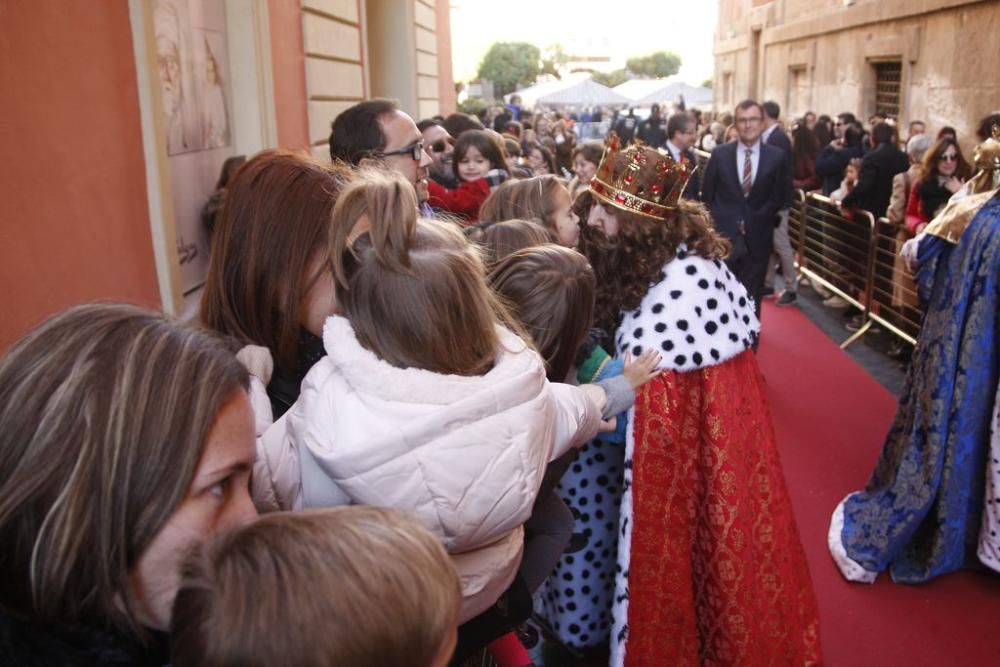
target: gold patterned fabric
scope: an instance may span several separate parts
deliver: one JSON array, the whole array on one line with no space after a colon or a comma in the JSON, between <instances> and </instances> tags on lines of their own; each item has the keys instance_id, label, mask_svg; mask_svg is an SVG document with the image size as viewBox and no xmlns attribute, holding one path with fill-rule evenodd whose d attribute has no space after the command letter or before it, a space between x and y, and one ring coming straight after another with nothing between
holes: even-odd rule
<instances>
[{"instance_id":1,"label":"gold patterned fabric","mask_svg":"<svg viewBox=\"0 0 1000 667\"><path fill-rule=\"evenodd\" d=\"M779 460L771 418L763 392L763 382L753 354L748 351L724 363L696 372L667 372L638 391L633 434L631 544L627 576L627 623L624 662L627 667L705 665L816 665L821 663L818 609Z\"/></svg>"}]
</instances>

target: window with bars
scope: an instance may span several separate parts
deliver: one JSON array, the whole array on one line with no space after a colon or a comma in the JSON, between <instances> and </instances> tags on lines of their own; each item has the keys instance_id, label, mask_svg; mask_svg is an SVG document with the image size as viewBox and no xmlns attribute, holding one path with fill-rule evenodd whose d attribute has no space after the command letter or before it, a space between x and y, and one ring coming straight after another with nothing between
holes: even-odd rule
<instances>
[{"instance_id":1,"label":"window with bars","mask_svg":"<svg viewBox=\"0 0 1000 667\"><path fill-rule=\"evenodd\" d=\"M875 112L884 116L896 119L900 118L900 97L902 66L900 61L874 63L876 84L875 89Z\"/></svg>"}]
</instances>

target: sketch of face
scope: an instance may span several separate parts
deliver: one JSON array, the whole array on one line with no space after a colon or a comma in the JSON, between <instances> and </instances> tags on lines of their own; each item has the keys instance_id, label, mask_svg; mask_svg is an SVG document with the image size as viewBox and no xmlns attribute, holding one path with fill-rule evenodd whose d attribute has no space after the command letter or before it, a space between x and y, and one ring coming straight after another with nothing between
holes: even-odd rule
<instances>
[{"instance_id":1,"label":"sketch of face","mask_svg":"<svg viewBox=\"0 0 1000 667\"><path fill-rule=\"evenodd\" d=\"M218 64L210 45L206 39L204 43L206 68L206 83L210 86L220 85Z\"/></svg>"},{"instance_id":2,"label":"sketch of face","mask_svg":"<svg viewBox=\"0 0 1000 667\"><path fill-rule=\"evenodd\" d=\"M174 115L179 109L181 100L181 75L179 53L176 43L163 36L158 36L156 40L157 50L157 58L162 86L163 106L165 115L169 117Z\"/></svg>"}]
</instances>

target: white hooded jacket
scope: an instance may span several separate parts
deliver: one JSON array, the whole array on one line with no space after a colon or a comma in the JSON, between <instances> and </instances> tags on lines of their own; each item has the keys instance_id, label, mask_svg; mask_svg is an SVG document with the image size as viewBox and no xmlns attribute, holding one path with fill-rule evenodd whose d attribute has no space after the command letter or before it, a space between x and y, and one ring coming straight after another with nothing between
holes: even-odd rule
<instances>
[{"instance_id":1,"label":"white hooded jacket","mask_svg":"<svg viewBox=\"0 0 1000 667\"><path fill-rule=\"evenodd\" d=\"M397 508L412 512L422 524L437 534L453 557L464 590L463 622L488 608L511 583L519 565L523 544L523 523L529 517L547 463L574 446L582 445L596 434L601 418L594 404L576 387L547 382L543 360L513 333L500 328L501 349L493 369L481 376L444 375L413 368L394 368L360 345L348 320L334 315L325 323L323 339L328 355L315 365L303 381L301 395L289 412L260 436L253 485L254 499L262 509L296 509L352 503Z\"/></svg>"}]
</instances>

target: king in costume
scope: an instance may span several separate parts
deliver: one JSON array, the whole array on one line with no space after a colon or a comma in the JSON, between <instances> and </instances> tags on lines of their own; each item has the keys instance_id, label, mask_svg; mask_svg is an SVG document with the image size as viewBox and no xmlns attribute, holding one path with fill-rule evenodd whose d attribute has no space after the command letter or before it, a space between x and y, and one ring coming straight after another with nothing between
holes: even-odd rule
<instances>
[{"instance_id":1,"label":"king in costume","mask_svg":"<svg viewBox=\"0 0 1000 667\"><path fill-rule=\"evenodd\" d=\"M669 665L813 665L821 663L818 609L780 463L762 378L752 348L760 328L745 289L724 264L725 242L713 232L707 212L702 205L678 200L690 173L663 151L641 147L622 148L613 134L590 191L597 205L616 218L620 232L603 242L584 244L598 277L598 324L614 331L615 354L640 354L651 346L663 352L662 375L639 389L627 430L612 633L612 664L633 667Z\"/></svg>"},{"instance_id":2,"label":"king in costume","mask_svg":"<svg viewBox=\"0 0 1000 667\"><path fill-rule=\"evenodd\" d=\"M872 476L863 490L849 495L835 508L829 532L829 548L844 577L852 581L873 582L878 574L888 568L896 582L915 583L981 563L1000 571L1000 395L1000 194L1000 129L994 126L994 136L976 148L975 163L979 172L931 223L918 244L917 288L927 310L896 414Z\"/></svg>"}]
</instances>

